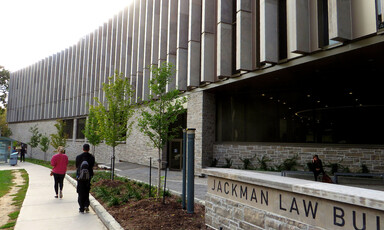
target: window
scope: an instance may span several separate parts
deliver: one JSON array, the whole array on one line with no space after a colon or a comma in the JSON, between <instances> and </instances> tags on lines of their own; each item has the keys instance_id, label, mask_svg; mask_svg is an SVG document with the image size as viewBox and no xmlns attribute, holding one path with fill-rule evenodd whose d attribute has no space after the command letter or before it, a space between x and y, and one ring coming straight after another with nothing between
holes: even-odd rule
<instances>
[{"instance_id":1,"label":"window","mask_svg":"<svg viewBox=\"0 0 384 230\"><path fill-rule=\"evenodd\" d=\"M77 124L76 135L76 139L85 139L85 137L83 133L84 128L85 130L86 118L80 118L78 119L77 120Z\"/></svg>"},{"instance_id":2,"label":"window","mask_svg":"<svg viewBox=\"0 0 384 230\"><path fill-rule=\"evenodd\" d=\"M383 65L384 61L380 51L384 45L369 47L328 59L324 59L305 65L301 65L261 76L212 90L216 95L216 141L221 142L271 142L304 143L361 144L384 144L382 133L384 129L384 104L381 81L384 73Z\"/></svg>"},{"instance_id":3,"label":"window","mask_svg":"<svg viewBox=\"0 0 384 230\"><path fill-rule=\"evenodd\" d=\"M66 119L68 120L63 120L64 128L64 135L67 136L68 139L72 139L73 137L73 128L74 120L72 119Z\"/></svg>"}]
</instances>

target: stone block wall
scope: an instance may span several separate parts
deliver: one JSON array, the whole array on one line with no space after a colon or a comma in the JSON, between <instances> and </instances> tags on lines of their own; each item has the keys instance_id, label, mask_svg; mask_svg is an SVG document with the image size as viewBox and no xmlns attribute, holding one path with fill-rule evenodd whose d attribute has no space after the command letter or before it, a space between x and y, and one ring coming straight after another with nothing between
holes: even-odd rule
<instances>
[{"instance_id":1,"label":"stone block wall","mask_svg":"<svg viewBox=\"0 0 384 230\"><path fill-rule=\"evenodd\" d=\"M218 159L218 167L223 166L226 162L225 158L229 158L233 161L232 168L242 168L243 166L241 159L249 158L251 159L252 167L260 167L257 158L261 159L263 156L267 156L271 161L267 163L269 167L279 165L286 159L294 157L297 153L298 157L299 169L305 169L307 163L311 161L313 155L317 154L323 162L323 164L336 163L340 162L342 166L347 167L353 172L361 171L361 165L365 164L371 172L384 172L384 147L373 148L375 147L359 147L343 146L341 147L333 145L326 146L306 145L288 145L269 144L247 143L216 143L213 147L213 157Z\"/></svg>"},{"instance_id":2,"label":"stone block wall","mask_svg":"<svg viewBox=\"0 0 384 230\"><path fill-rule=\"evenodd\" d=\"M208 167L212 159L213 151L213 144L215 140L215 95L201 91L189 95L188 100L187 123L187 128L195 128L195 168L197 173L199 173L203 167Z\"/></svg>"},{"instance_id":3,"label":"stone block wall","mask_svg":"<svg viewBox=\"0 0 384 230\"><path fill-rule=\"evenodd\" d=\"M207 193L205 203L206 213L205 217L206 225L214 229L233 230L262 230L266 229L292 230L320 230L324 228L319 228L290 219L265 211L253 208L249 206L224 198Z\"/></svg>"},{"instance_id":4,"label":"stone block wall","mask_svg":"<svg viewBox=\"0 0 384 230\"><path fill-rule=\"evenodd\" d=\"M209 168L202 171L208 176L207 185L207 193L205 202L206 212L205 217L206 225L214 229L233 230L263 230L321 230L338 229L342 230L359 229L381 229L384 223L383 208L384 201L381 191L358 188L304 180L242 170L213 168Z\"/></svg>"}]
</instances>

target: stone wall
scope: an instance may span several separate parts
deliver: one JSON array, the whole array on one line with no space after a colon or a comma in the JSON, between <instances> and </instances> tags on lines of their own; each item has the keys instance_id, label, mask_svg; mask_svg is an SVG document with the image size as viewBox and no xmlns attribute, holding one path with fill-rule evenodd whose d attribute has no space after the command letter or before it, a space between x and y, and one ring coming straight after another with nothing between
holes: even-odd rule
<instances>
[{"instance_id":1,"label":"stone wall","mask_svg":"<svg viewBox=\"0 0 384 230\"><path fill-rule=\"evenodd\" d=\"M188 100L187 123L187 128L195 128L195 167L198 174L203 167L209 166L209 162L213 159L212 157L213 151L212 147L215 140L215 99L214 95L206 92L201 91L189 95Z\"/></svg>"},{"instance_id":2,"label":"stone wall","mask_svg":"<svg viewBox=\"0 0 384 230\"><path fill-rule=\"evenodd\" d=\"M384 201L381 191L342 186L338 185L283 177L241 170L212 168L203 170L208 176L208 185L205 203L206 211L205 217L206 225L214 229L233 230L258 230L265 229L270 230L274 229L285 230L320 230L336 229L340 230L361 229L381 229L384 223L383 209Z\"/></svg>"},{"instance_id":3,"label":"stone wall","mask_svg":"<svg viewBox=\"0 0 384 230\"><path fill-rule=\"evenodd\" d=\"M149 139L140 132L136 122L133 125L131 134L127 139L125 143L124 142L116 147L115 152L116 161L127 161L144 165L149 165L150 157L152 157L152 163L154 167L157 167L157 150L152 147L149 143ZM58 132L54 126L57 120L48 120L46 121L18 123L11 123L9 126L13 133L12 138L23 143L28 143L32 135L29 130L33 126L37 125L39 132L49 137L49 135ZM93 150L93 146L91 146L91 151L95 156L97 163L110 163L112 154L112 147L102 143ZM82 152L82 145L87 141L84 139L68 139L67 142L66 153L70 160L75 160L76 156ZM31 152L34 159L44 159L44 154L39 147L31 149L30 145L28 145L27 153L27 157L31 157ZM50 159L56 152L51 145L47 152L47 159ZM132 120L137 121L138 114L135 114Z\"/></svg>"},{"instance_id":4,"label":"stone wall","mask_svg":"<svg viewBox=\"0 0 384 230\"><path fill-rule=\"evenodd\" d=\"M286 159L294 157L297 153L298 157L299 169L306 169L306 164L312 160L312 156L317 154L321 160L322 158L323 164L336 163L340 162L341 166L348 167L352 172L356 172L361 169L361 165L365 164L371 172L384 172L384 147L360 147L342 146L330 145L326 146L306 144L301 145L285 144L287 145L269 144L247 143L216 143L213 147L213 157L218 159L218 166L223 166L226 162L225 158L231 159L233 161L232 168L243 168L243 163L241 159L250 158L253 167L260 167L257 158L261 159L263 156L267 156L271 160L267 165L271 167L281 164Z\"/></svg>"}]
</instances>

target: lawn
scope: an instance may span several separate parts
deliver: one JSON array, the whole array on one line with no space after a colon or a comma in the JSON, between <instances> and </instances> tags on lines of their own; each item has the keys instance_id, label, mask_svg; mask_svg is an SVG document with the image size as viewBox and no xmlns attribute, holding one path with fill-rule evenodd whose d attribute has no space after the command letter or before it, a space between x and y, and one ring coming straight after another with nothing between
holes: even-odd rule
<instances>
[{"instance_id":1,"label":"lawn","mask_svg":"<svg viewBox=\"0 0 384 230\"><path fill-rule=\"evenodd\" d=\"M7 170L3 171L0 171L0 197L4 196L10 189L13 183L12 182L13 177L12 172L11 170Z\"/></svg>"},{"instance_id":2,"label":"lawn","mask_svg":"<svg viewBox=\"0 0 384 230\"><path fill-rule=\"evenodd\" d=\"M7 215L9 218L8 222L0 226L0 229L13 229L15 225L23 202L25 198L25 195L27 191L29 183L28 173L23 169L17 171L21 172L22 181L18 180L16 175L16 183L12 183L12 181L15 177L10 170L4 171L0 171L0 183L1 197L8 193L7 192L11 191L15 191L14 188L19 186L19 189L13 194L11 194L12 202L10 208L5 211L2 215ZM17 172L15 169L13 172ZM12 209L11 207L16 207Z\"/></svg>"}]
</instances>

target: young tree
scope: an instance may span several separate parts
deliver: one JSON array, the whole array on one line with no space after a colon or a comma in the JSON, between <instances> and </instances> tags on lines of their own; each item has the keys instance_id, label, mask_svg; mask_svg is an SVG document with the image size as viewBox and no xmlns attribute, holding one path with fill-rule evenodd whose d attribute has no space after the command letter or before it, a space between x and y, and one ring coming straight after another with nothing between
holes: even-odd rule
<instances>
[{"instance_id":1,"label":"young tree","mask_svg":"<svg viewBox=\"0 0 384 230\"><path fill-rule=\"evenodd\" d=\"M57 120L55 126L57 130L57 133L53 134L50 135L51 139L51 146L55 149L56 149L60 146L66 147L66 143L68 136L69 135L65 134L65 123L61 120Z\"/></svg>"},{"instance_id":2,"label":"young tree","mask_svg":"<svg viewBox=\"0 0 384 230\"><path fill-rule=\"evenodd\" d=\"M0 107L2 108L6 108L7 103L7 99L9 87L9 83L10 75L9 71L3 68L5 67L1 66L0 67Z\"/></svg>"},{"instance_id":3,"label":"young tree","mask_svg":"<svg viewBox=\"0 0 384 230\"><path fill-rule=\"evenodd\" d=\"M12 135L12 131L11 130L8 126L8 123L6 121L7 110L0 107L0 136L9 137Z\"/></svg>"},{"instance_id":4,"label":"young tree","mask_svg":"<svg viewBox=\"0 0 384 230\"><path fill-rule=\"evenodd\" d=\"M48 160L46 158L46 153L49 147L50 141L48 137L44 135L42 135L40 141L40 148L44 153L44 161Z\"/></svg>"},{"instance_id":5,"label":"young tree","mask_svg":"<svg viewBox=\"0 0 384 230\"><path fill-rule=\"evenodd\" d=\"M86 119L85 129L82 131L85 136L90 144L93 146L93 155L95 152L95 147L101 143L102 141L102 137L100 133L99 128L98 120L96 114L97 111L96 108L91 105L89 109L89 112L87 120Z\"/></svg>"},{"instance_id":6,"label":"young tree","mask_svg":"<svg viewBox=\"0 0 384 230\"><path fill-rule=\"evenodd\" d=\"M160 196L161 180L161 167L162 163L161 156L161 151L168 141L173 139L175 134L181 128L179 127L171 128L171 124L173 124L181 114L185 113L186 109L184 109L183 104L188 100L184 97L179 97L180 92L177 89L168 91L166 89L167 84L171 81L175 71L172 64L164 62L160 67L152 66L151 70L153 74L152 78L149 82L149 87L152 93L147 104L149 111L143 109L141 112L141 118L138 119L138 123L141 132L148 136L153 146L158 149L158 188L157 195Z\"/></svg>"},{"instance_id":7,"label":"young tree","mask_svg":"<svg viewBox=\"0 0 384 230\"><path fill-rule=\"evenodd\" d=\"M31 147L31 150L30 157L33 158L33 152L32 150L38 146L42 135L38 130L37 125L36 125L32 127L31 126L29 130L32 134L31 139L30 137L30 142L28 143Z\"/></svg>"},{"instance_id":8,"label":"young tree","mask_svg":"<svg viewBox=\"0 0 384 230\"><path fill-rule=\"evenodd\" d=\"M105 101L101 102L98 98L95 98L97 104L94 108L95 115L97 118L99 127L98 129L106 144L112 147L111 166L111 179L114 180L115 154L115 147L127 138L130 134L133 122L129 122L129 120L133 114L133 106L132 102L133 90L129 79L120 74L116 70L114 76L109 77L109 84L103 83L103 90L105 94Z\"/></svg>"}]
</instances>

